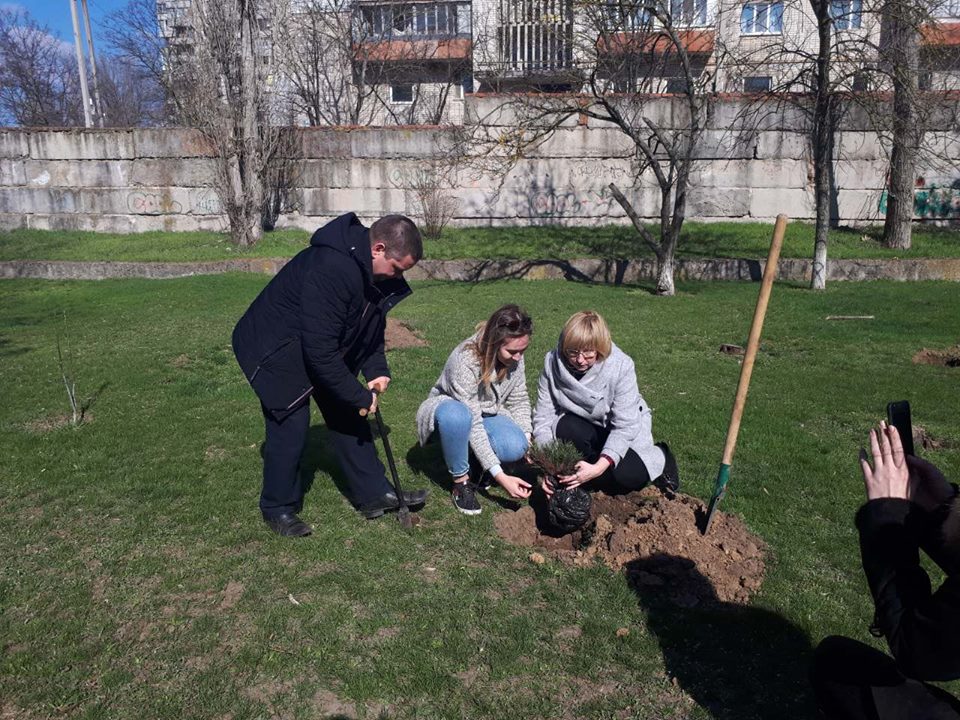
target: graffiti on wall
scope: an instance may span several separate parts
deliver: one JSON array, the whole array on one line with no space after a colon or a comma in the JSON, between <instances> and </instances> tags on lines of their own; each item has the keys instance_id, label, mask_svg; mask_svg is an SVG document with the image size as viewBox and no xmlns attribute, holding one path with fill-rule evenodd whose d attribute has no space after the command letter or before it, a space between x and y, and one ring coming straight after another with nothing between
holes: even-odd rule
<instances>
[{"instance_id":1,"label":"graffiti on wall","mask_svg":"<svg viewBox=\"0 0 960 720\"><path fill-rule=\"evenodd\" d=\"M960 178L949 180L931 181L923 177L918 177L915 184L914 197L914 217L919 219L960 221ZM884 190L881 195L879 206L880 213L886 213L887 207L888 190Z\"/></svg>"},{"instance_id":2,"label":"graffiti on wall","mask_svg":"<svg viewBox=\"0 0 960 720\"><path fill-rule=\"evenodd\" d=\"M134 191L127 195L127 206L131 213L144 215L181 214L188 212L194 214L219 214L223 212L221 203L217 194L213 190L203 189L189 194L190 209L185 211L182 203L172 198L169 191L153 192Z\"/></svg>"}]
</instances>

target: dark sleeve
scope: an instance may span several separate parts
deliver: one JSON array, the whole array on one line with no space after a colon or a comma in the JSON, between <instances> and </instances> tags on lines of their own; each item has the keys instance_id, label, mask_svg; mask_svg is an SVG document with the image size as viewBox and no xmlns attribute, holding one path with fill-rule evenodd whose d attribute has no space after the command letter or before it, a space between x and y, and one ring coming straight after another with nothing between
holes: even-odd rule
<instances>
[{"instance_id":1,"label":"dark sleeve","mask_svg":"<svg viewBox=\"0 0 960 720\"><path fill-rule=\"evenodd\" d=\"M307 273L301 293L301 333L303 350L310 376L314 383L339 402L358 408L369 407L372 401L372 395L350 371L343 359L341 348L347 329L349 307L355 293L349 268L344 268L341 263L325 262Z\"/></svg>"},{"instance_id":2,"label":"dark sleeve","mask_svg":"<svg viewBox=\"0 0 960 720\"><path fill-rule=\"evenodd\" d=\"M950 543L946 542L943 528L958 493L957 485L953 484L954 498L932 511L924 511L915 505L910 515L908 521L919 540L920 548L948 575L955 575L960 574L960 543Z\"/></svg>"},{"instance_id":3,"label":"dark sleeve","mask_svg":"<svg viewBox=\"0 0 960 720\"><path fill-rule=\"evenodd\" d=\"M909 527L908 518L913 506L906 500L888 498L870 501L861 508L857 516L863 566L875 603L875 625L883 633L902 672L909 677L927 680L950 680L960 669L960 647L958 643L958 618L960 614L960 578L950 577L936 593L932 593L929 577L920 565L918 537Z\"/></svg>"},{"instance_id":4,"label":"dark sleeve","mask_svg":"<svg viewBox=\"0 0 960 720\"><path fill-rule=\"evenodd\" d=\"M379 377L391 377L385 354L384 331L380 332L379 343L370 356L362 365L361 370L365 378L369 381Z\"/></svg>"}]
</instances>

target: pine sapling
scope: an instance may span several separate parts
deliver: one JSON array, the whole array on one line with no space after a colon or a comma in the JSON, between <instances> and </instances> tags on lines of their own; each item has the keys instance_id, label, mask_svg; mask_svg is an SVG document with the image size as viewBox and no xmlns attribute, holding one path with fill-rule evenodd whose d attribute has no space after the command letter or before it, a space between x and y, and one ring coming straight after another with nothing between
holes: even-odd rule
<instances>
[{"instance_id":1,"label":"pine sapling","mask_svg":"<svg viewBox=\"0 0 960 720\"><path fill-rule=\"evenodd\" d=\"M583 459L580 453L572 442L564 440L553 440L542 444L534 443L528 453L529 461L550 477L567 476L573 474L577 463Z\"/></svg>"}]
</instances>

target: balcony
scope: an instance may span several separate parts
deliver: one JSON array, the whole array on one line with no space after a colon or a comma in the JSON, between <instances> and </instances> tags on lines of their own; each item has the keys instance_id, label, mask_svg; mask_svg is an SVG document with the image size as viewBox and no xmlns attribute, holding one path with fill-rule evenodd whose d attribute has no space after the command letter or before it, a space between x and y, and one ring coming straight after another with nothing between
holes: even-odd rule
<instances>
[{"instance_id":1,"label":"balcony","mask_svg":"<svg viewBox=\"0 0 960 720\"><path fill-rule=\"evenodd\" d=\"M471 6L469 2L406 2L402 3L359 3L355 9L357 17L354 34L354 57L358 60L394 63L417 62L461 62L470 60L472 52L471 29Z\"/></svg>"},{"instance_id":2,"label":"balcony","mask_svg":"<svg viewBox=\"0 0 960 720\"><path fill-rule=\"evenodd\" d=\"M600 37L597 42L597 50L599 56L614 57L629 55L666 55L675 54L677 50L671 37L664 31L651 28L646 31L630 31L614 32ZM675 31L680 45L688 55L709 55L714 51L716 32L711 29L688 29Z\"/></svg>"}]
</instances>

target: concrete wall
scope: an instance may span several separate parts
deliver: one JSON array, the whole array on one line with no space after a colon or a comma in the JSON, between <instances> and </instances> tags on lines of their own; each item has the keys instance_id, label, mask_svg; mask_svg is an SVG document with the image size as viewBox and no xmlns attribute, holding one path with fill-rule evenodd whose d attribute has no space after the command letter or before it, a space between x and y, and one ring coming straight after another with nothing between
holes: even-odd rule
<instances>
[{"instance_id":1,"label":"concrete wall","mask_svg":"<svg viewBox=\"0 0 960 720\"><path fill-rule=\"evenodd\" d=\"M214 189L208 148L198 133L184 129L86 130L0 129L0 228L84 229L117 232L224 229L225 225ZM456 224L599 224L628 222L606 187L615 181L647 217L657 217L658 191L648 175L634 183L629 157L630 145L620 132L592 122L583 124L572 122L516 166L500 187L496 176L473 168L458 168L453 194L460 201ZM447 157L453 130L433 128L318 128L301 130L302 152L295 211L285 215L279 224L312 228L326 219L351 210L368 219L393 211L417 216L419 209L412 187L434 159ZM799 220L813 218L812 173L804 137L794 130L798 120L789 111L765 117L762 130L745 133L732 130L740 105L732 101L719 104L711 115L693 177L688 217L703 220L770 220L781 212ZM871 222L880 219L887 162L876 136L852 119L841 136L837 175L839 215L844 223ZM960 172L940 163L919 168L925 184L953 194L945 202L955 218L960 217ZM469 98L468 117L487 117L497 98L480 96ZM945 155L960 160L960 131L937 138ZM666 98L656 109L658 123L671 124L679 107ZM488 130L495 134L511 131L509 113L501 113Z\"/></svg>"}]
</instances>

